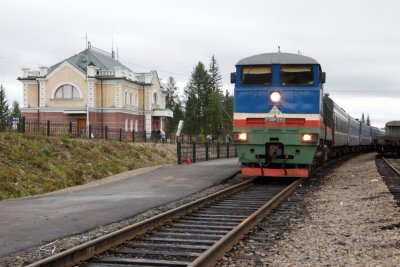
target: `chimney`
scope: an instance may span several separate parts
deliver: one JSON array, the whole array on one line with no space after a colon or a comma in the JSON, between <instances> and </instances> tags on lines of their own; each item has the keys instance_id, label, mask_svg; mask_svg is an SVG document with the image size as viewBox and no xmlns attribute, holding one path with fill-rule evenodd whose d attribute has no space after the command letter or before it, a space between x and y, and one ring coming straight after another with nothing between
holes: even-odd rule
<instances>
[{"instance_id":1,"label":"chimney","mask_svg":"<svg viewBox=\"0 0 400 267\"><path fill-rule=\"evenodd\" d=\"M48 72L48 68L44 66L40 66L42 67L39 67L40 71L40 76L46 76Z\"/></svg>"},{"instance_id":2,"label":"chimney","mask_svg":"<svg viewBox=\"0 0 400 267\"><path fill-rule=\"evenodd\" d=\"M29 75L30 68L22 68L23 73L22 76L23 78L27 78Z\"/></svg>"}]
</instances>

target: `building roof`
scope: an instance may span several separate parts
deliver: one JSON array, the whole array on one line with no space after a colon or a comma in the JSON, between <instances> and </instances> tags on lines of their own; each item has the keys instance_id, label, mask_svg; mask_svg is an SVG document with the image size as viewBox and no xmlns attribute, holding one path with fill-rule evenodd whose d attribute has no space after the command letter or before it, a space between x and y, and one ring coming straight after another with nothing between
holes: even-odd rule
<instances>
[{"instance_id":1,"label":"building roof","mask_svg":"<svg viewBox=\"0 0 400 267\"><path fill-rule=\"evenodd\" d=\"M65 61L67 61L84 72L85 74L87 70L87 65L95 66L103 70L112 70L116 67L120 67L124 69L131 70L113 57L111 53L108 53L104 51L93 47L89 47L81 52L50 67L49 69L49 73L55 69L61 64Z\"/></svg>"},{"instance_id":2,"label":"building roof","mask_svg":"<svg viewBox=\"0 0 400 267\"><path fill-rule=\"evenodd\" d=\"M235 65L250 65L281 64L319 64L317 61L312 58L297 54L286 53L282 53L278 52L280 53L267 53L256 55L242 59Z\"/></svg>"},{"instance_id":3,"label":"building roof","mask_svg":"<svg viewBox=\"0 0 400 267\"><path fill-rule=\"evenodd\" d=\"M400 126L400 121L389 121L391 122L387 122L386 125L386 126L390 127L393 126L397 127Z\"/></svg>"}]
</instances>

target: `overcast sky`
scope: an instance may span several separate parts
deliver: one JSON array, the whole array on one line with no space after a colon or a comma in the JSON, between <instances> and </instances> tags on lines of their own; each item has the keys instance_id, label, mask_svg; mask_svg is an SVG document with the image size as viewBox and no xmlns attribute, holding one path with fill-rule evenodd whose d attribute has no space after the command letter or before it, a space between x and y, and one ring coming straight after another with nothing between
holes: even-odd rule
<instances>
[{"instance_id":1,"label":"overcast sky","mask_svg":"<svg viewBox=\"0 0 400 267\"><path fill-rule=\"evenodd\" d=\"M22 103L22 85L15 79L22 74L21 67L36 69L40 66L50 66L85 49L85 34L94 47L111 52L112 42L121 62L137 72L157 70L163 80L173 75L181 89L185 86L195 65L200 61L208 66L211 56L216 55L224 81L224 88L233 91L229 81L229 73L235 71L234 66L241 58L262 53L276 52L279 44L282 52L296 53L300 50L302 54L316 59L327 73L326 92L353 117L360 118L362 113L369 114L373 125L383 127L388 120L400 120L400 24L400 1L393 0L327 0L323 1L315 0L248 0L244 1L226 0L111 0L70 0L66 1L46 0L2 0L0 22L0 82L6 89L6 93L10 102L15 99Z\"/></svg>"}]
</instances>

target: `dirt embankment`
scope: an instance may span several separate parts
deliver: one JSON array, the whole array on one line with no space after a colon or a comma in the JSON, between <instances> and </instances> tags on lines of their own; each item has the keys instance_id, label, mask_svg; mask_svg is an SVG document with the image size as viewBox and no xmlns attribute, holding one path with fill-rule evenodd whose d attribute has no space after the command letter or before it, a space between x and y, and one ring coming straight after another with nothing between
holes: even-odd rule
<instances>
[{"instance_id":1,"label":"dirt embankment","mask_svg":"<svg viewBox=\"0 0 400 267\"><path fill-rule=\"evenodd\" d=\"M28 196L45 193L77 185L81 185L119 173L139 168L168 164L176 164L176 148L174 144L134 143L124 143L100 140L77 140L64 137L51 137L29 136L12 133L0 133L0 200Z\"/></svg>"}]
</instances>

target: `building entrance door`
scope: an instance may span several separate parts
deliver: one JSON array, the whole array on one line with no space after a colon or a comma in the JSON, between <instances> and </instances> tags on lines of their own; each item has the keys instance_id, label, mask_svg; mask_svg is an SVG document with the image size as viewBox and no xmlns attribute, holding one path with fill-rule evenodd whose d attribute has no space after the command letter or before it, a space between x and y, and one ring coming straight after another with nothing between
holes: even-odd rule
<instances>
[{"instance_id":1,"label":"building entrance door","mask_svg":"<svg viewBox=\"0 0 400 267\"><path fill-rule=\"evenodd\" d=\"M78 136L81 136L86 133L86 119L78 119L77 127L78 129Z\"/></svg>"}]
</instances>

